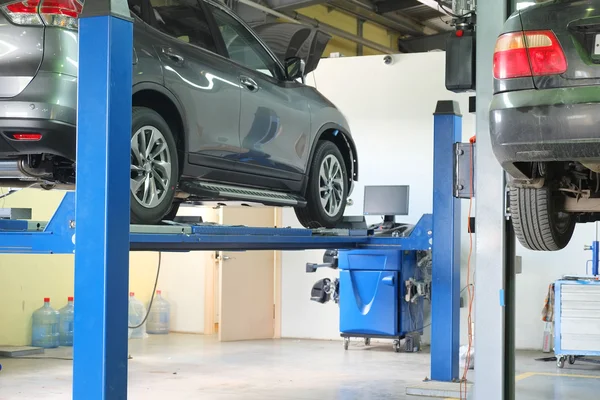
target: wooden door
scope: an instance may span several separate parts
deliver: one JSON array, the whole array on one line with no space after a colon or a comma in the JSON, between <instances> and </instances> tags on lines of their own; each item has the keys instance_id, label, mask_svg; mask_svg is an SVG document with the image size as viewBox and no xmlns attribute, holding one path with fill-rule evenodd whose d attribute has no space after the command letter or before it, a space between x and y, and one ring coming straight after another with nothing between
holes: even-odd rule
<instances>
[{"instance_id":1,"label":"wooden door","mask_svg":"<svg viewBox=\"0 0 600 400\"><path fill-rule=\"evenodd\" d=\"M275 251L248 251L246 252L221 252L219 270L219 340L226 341L249 340L274 338L274 273ZM221 224L228 225L243 225L255 227L275 227L275 213L272 207L223 207Z\"/></svg>"}]
</instances>

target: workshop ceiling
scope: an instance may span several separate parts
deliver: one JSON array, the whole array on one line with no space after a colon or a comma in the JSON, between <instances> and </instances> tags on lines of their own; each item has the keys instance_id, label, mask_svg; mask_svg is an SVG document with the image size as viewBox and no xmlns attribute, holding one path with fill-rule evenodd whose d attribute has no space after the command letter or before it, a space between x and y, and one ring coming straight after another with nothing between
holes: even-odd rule
<instances>
[{"instance_id":1,"label":"workshop ceiling","mask_svg":"<svg viewBox=\"0 0 600 400\"><path fill-rule=\"evenodd\" d=\"M444 22L448 17L442 8L437 4L437 0L262 0L263 4L275 10L282 12L288 12L318 4L323 5L355 15L369 21L382 25L403 35L416 36L438 33L443 30L450 30L449 26ZM447 8L451 9L450 1L442 2Z\"/></svg>"},{"instance_id":2,"label":"workshop ceiling","mask_svg":"<svg viewBox=\"0 0 600 400\"><path fill-rule=\"evenodd\" d=\"M274 10L280 13L293 18L297 10L316 5L323 5L329 7L333 10L341 11L367 21L383 26L391 32L399 34L400 38L398 47L401 52L419 52L437 50L443 50L445 46L445 37L452 28L449 23L451 19L436 0L252 0L260 5ZM445 7L449 10L451 9L451 0L442 0Z\"/></svg>"}]
</instances>

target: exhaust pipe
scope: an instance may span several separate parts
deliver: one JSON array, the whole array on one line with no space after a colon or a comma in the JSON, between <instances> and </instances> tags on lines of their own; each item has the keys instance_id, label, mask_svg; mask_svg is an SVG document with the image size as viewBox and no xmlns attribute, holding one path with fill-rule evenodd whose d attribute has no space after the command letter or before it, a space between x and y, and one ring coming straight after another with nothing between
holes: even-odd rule
<instances>
[{"instance_id":1,"label":"exhaust pipe","mask_svg":"<svg viewBox=\"0 0 600 400\"><path fill-rule=\"evenodd\" d=\"M52 173L42 168L34 169L27 165L24 158L19 159L12 159L0 160L0 180L9 179L16 179L26 181L33 181L50 178Z\"/></svg>"}]
</instances>

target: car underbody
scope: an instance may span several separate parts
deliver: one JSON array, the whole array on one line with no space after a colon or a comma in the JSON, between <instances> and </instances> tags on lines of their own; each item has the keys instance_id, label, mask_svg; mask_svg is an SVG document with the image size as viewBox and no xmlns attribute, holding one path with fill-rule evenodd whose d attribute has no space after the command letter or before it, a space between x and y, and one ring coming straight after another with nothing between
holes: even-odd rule
<instances>
[{"instance_id":1,"label":"car underbody","mask_svg":"<svg viewBox=\"0 0 600 400\"><path fill-rule=\"evenodd\" d=\"M557 211L572 213L577 215L577 222L591 222L600 221L600 163L585 161L552 161L550 162L538 162L516 163L517 168L530 179L520 179L512 178L510 182L512 187L538 189L546 186L551 190Z\"/></svg>"}]
</instances>

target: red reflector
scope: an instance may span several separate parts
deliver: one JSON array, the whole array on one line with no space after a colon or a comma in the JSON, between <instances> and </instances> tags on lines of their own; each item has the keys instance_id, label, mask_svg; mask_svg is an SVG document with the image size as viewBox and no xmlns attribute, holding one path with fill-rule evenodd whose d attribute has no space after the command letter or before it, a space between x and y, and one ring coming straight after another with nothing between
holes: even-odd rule
<instances>
[{"instance_id":1,"label":"red reflector","mask_svg":"<svg viewBox=\"0 0 600 400\"><path fill-rule=\"evenodd\" d=\"M36 133L14 133L12 135L15 140L26 141L37 141L41 139L42 138L42 134Z\"/></svg>"},{"instance_id":2,"label":"red reflector","mask_svg":"<svg viewBox=\"0 0 600 400\"><path fill-rule=\"evenodd\" d=\"M506 79L522 77L553 75L561 74L567 71L567 62L562 48L553 31L526 31L505 34L500 36L497 41L494 56L493 72L496 79Z\"/></svg>"},{"instance_id":3,"label":"red reflector","mask_svg":"<svg viewBox=\"0 0 600 400\"><path fill-rule=\"evenodd\" d=\"M464 31L462 30L457 30L456 33L455 33L457 37L463 37L464 35Z\"/></svg>"}]
</instances>

